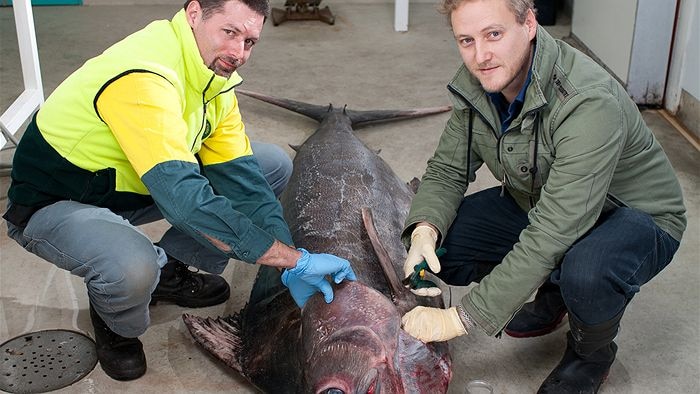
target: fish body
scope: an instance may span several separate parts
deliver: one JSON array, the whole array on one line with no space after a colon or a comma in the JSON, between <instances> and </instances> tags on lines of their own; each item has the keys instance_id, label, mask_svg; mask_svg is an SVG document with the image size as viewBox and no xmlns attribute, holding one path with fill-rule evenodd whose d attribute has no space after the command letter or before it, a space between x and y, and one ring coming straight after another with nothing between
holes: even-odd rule
<instances>
[{"instance_id":1,"label":"fish body","mask_svg":"<svg viewBox=\"0 0 700 394\"><path fill-rule=\"evenodd\" d=\"M414 191L396 176L387 163L355 137L353 126L394 119L410 118L445 111L450 107L411 111L352 111L331 106L323 107L247 92L243 93L284 107L319 120L319 128L301 145L295 148L294 169L287 188L280 198L295 246L319 253L330 253L349 260L359 280L334 285L334 301L327 305L320 294L313 296L301 310L296 306L275 268L260 266L247 306L235 315L214 319L183 315L186 325L197 342L264 392L345 394L356 393L446 393L451 376L451 361L446 343L424 344L404 332L400 326L401 315L416 305L442 306L442 299L417 297L401 286L398 274L407 253L399 237Z\"/></svg>"}]
</instances>

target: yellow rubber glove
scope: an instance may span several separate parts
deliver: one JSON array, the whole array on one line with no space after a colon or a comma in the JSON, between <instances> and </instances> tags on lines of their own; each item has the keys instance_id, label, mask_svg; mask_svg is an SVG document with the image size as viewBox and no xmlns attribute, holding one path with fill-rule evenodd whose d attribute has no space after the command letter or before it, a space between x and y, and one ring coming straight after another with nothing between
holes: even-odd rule
<instances>
[{"instance_id":1,"label":"yellow rubber glove","mask_svg":"<svg viewBox=\"0 0 700 394\"><path fill-rule=\"evenodd\" d=\"M435 342L446 341L468 333L462 322L455 306L448 309L434 308L418 306L405 314L402 318L402 325L404 330L414 337L424 342Z\"/></svg>"},{"instance_id":2,"label":"yellow rubber glove","mask_svg":"<svg viewBox=\"0 0 700 394\"><path fill-rule=\"evenodd\" d=\"M438 236L437 232L430 226L419 224L413 231L411 237L411 245L409 249L408 255L404 263L404 278L408 278L414 271L414 266L425 260L433 273L438 273L441 269L440 263L435 252L435 248ZM422 296L429 296L433 297L441 294L440 288L436 287L429 287L427 288L411 289L412 293Z\"/></svg>"}]
</instances>

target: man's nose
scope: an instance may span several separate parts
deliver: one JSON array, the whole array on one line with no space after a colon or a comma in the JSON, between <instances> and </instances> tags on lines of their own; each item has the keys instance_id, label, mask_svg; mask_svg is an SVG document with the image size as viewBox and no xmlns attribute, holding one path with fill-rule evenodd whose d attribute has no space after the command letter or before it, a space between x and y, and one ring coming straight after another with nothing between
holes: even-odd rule
<instances>
[{"instance_id":1,"label":"man's nose","mask_svg":"<svg viewBox=\"0 0 700 394\"><path fill-rule=\"evenodd\" d=\"M491 59L492 55L491 49L487 42L479 41L475 41L475 59L478 64L482 63L487 62Z\"/></svg>"},{"instance_id":2,"label":"man's nose","mask_svg":"<svg viewBox=\"0 0 700 394\"><path fill-rule=\"evenodd\" d=\"M245 60L245 55L246 51L245 46L245 40L232 40L229 46L228 51L228 55L236 58L240 60Z\"/></svg>"}]
</instances>

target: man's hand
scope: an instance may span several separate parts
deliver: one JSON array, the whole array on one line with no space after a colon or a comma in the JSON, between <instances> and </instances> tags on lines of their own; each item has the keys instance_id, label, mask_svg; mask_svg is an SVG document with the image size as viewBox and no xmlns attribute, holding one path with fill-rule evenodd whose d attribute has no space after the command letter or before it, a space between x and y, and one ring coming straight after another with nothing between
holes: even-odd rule
<instances>
[{"instance_id":1,"label":"man's hand","mask_svg":"<svg viewBox=\"0 0 700 394\"><path fill-rule=\"evenodd\" d=\"M455 337L467 334L467 330L462 323L455 306L448 309L434 308L417 306L402 317L402 325L404 330L416 338L424 342L446 341Z\"/></svg>"},{"instance_id":2,"label":"man's hand","mask_svg":"<svg viewBox=\"0 0 700 394\"><path fill-rule=\"evenodd\" d=\"M404 263L404 278L410 277L414 270L414 266L425 260L433 273L439 273L441 268L439 261L435 253L435 247L438 237L437 233L432 227L425 225L418 225L413 231L411 237L411 244L407 258Z\"/></svg>"},{"instance_id":3,"label":"man's hand","mask_svg":"<svg viewBox=\"0 0 700 394\"><path fill-rule=\"evenodd\" d=\"M326 303L330 303L333 299L333 293L331 285L324 277L327 275L331 275L335 283L340 283L343 279L356 280L356 276L347 260L328 254L311 254L304 249L299 248L303 255L297 260L295 267L285 269L282 274L282 281L284 285L288 287L293 298L299 307L303 308L307 300L318 291L322 292Z\"/></svg>"},{"instance_id":4,"label":"man's hand","mask_svg":"<svg viewBox=\"0 0 700 394\"><path fill-rule=\"evenodd\" d=\"M411 237L411 245L409 249L408 255L404 263L404 278L408 278L414 271L415 266L425 260L432 272L436 273L440 272L441 268L438 258L435 252L435 247L438 237L437 233L431 226L420 224L413 230ZM440 288L435 287L427 287L425 288L411 289L415 294L423 296L436 296L441 294Z\"/></svg>"}]
</instances>

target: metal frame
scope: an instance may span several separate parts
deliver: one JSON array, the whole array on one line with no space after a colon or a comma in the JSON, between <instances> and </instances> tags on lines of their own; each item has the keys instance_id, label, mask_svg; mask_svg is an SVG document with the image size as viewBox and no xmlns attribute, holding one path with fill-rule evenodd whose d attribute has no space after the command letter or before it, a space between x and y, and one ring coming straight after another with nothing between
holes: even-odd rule
<instances>
[{"instance_id":1,"label":"metal frame","mask_svg":"<svg viewBox=\"0 0 700 394\"><path fill-rule=\"evenodd\" d=\"M404 31L408 31L409 5L409 0L395 0L395 10L394 27L395 31L399 32Z\"/></svg>"},{"instance_id":2,"label":"metal frame","mask_svg":"<svg viewBox=\"0 0 700 394\"><path fill-rule=\"evenodd\" d=\"M33 15L30 0L14 0L12 5L14 13L24 86L24 90L16 100L0 116L0 146L4 146L9 141L16 145L17 141L14 136L19 129L34 113L44 103L44 95L39 62Z\"/></svg>"}]
</instances>

